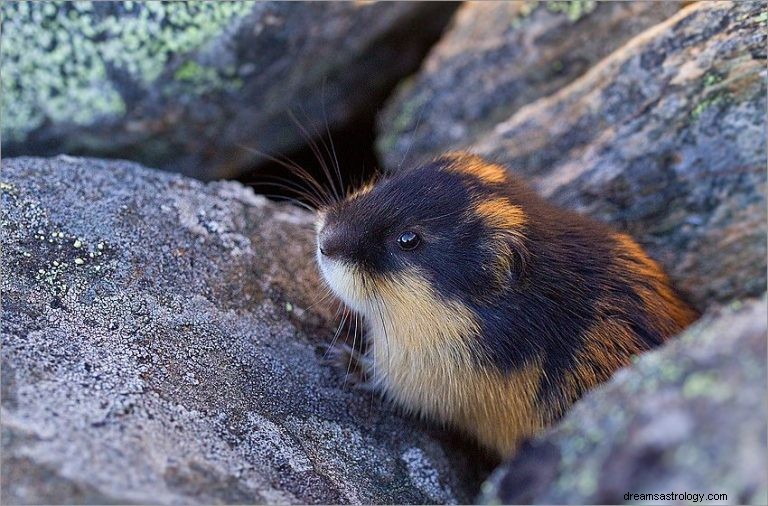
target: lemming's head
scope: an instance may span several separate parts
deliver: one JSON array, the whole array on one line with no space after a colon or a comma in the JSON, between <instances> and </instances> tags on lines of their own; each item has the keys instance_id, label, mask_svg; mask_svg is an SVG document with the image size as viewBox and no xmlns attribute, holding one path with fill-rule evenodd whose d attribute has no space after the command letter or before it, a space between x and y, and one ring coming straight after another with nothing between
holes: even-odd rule
<instances>
[{"instance_id":1,"label":"lemming's head","mask_svg":"<svg viewBox=\"0 0 768 506\"><path fill-rule=\"evenodd\" d=\"M527 217L522 207L516 201L505 169L475 156L459 153L445 156L418 168L399 174L356 192L347 198L320 211L317 226L317 259L322 272L333 291L353 309L363 314L373 314L373 308L397 302L412 304L414 311L428 311L433 304L443 300L471 298L480 300L515 282L525 262Z\"/></svg>"}]
</instances>

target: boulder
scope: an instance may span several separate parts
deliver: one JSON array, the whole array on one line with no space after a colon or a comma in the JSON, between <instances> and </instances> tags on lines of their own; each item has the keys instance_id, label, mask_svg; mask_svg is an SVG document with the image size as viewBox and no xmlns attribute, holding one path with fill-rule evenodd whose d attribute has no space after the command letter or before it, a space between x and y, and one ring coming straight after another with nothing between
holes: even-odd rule
<instances>
[{"instance_id":1,"label":"boulder","mask_svg":"<svg viewBox=\"0 0 768 506\"><path fill-rule=\"evenodd\" d=\"M558 426L525 445L513 459L500 467L483 487L482 502L488 504L602 504L645 503L764 504L768 503L768 484L766 382L766 301L765 297L712 311L664 348L642 355L632 367L618 372L611 381L589 394L576 405ZM674 497L670 494L705 494L700 499ZM726 494L717 499L707 494Z\"/></svg>"},{"instance_id":2,"label":"boulder","mask_svg":"<svg viewBox=\"0 0 768 506\"><path fill-rule=\"evenodd\" d=\"M363 115L371 115L397 81L417 68L424 54L441 32L457 5L448 3L290 2L236 2L79 2L2 2L3 61L2 128L3 152L7 157L28 154L38 156L62 153L125 158L204 179L232 177L262 159L242 146L272 153L288 152L306 144L301 132L288 115L289 108L308 129L327 123L331 129L343 127Z\"/></svg>"},{"instance_id":3,"label":"boulder","mask_svg":"<svg viewBox=\"0 0 768 506\"><path fill-rule=\"evenodd\" d=\"M425 124L392 151L384 150L390 170L397 170L410 143L414 152L432 156L433 151L466 147L465 138L474 143L467 149L500 162L530 181L538 192L560 205L593 216L633 235L668 272L686 297L699 309L745 297L760 295L766 288L766 65L767 19L762 2L699 2L686 6L668 19L635 36L562 88L526 105L516 101L511 116L505 118L499 76L518 75L533 80L538 74L536 61L547 62L544 56L513 72L504 59L486 58L481 70L455 73L466 83L462 89L429 85L440 76L451 76L457 62L466 61L469 69L477 54L504 54L498 33L507 33L523 47L527 29L535 33L538 25L520 25L521 34L501 21L489 24L488 48L478 42L462 53L461 46L478 29L474 17L503 19L499 11L517 12L519 5L477 4L462 9L453 28L430 57L412 90L401 93L385 116L384 125L399 124L401 115L423 117L401 122L405 125ZM631 18L632 9L645 9L649 24L661 4L640 2L601 4L575 24L572 33L592 16L612 14L638 28L643 22ZM455 122L447 117L473 107L480 113L467 115L468 135L458 135L460 142L430 141L434 130L448 131ZM558 16L539 7L529 15L530 23ZM379 137L384 145L390 136L412 127L386 127ZM547 31L536 41L558 39ZM560 51L579 53L578 43ZM408 106L424 98L427 107ZM629 37L610 39L615 46ZM536 93L527 92L525 100L537 98ZM449 139L447 133L433 138Z\"/></svg>"},{"instance_id":4,"label":"boulder","mask_svg":"<svg viewBox=\"0 0 768 506\"><path fill-rule=\"evenodd\" d=\"M530 179L539 192L557 203L611 223L637 238L655 259L659 260L697 307L762 294L766 288L766 76L766 45L768 20L761 2L698 2L631 40L578 80L555 94L526 106L475 144L472 150L502 162Z\"/></svg>"},{"instance_id":5,"label":"boulder","mask_svg":"<svg viewBox=\"0 0 768 506\"><path fill-rule=\"evenodd\" d=\"M541 2L528 0L524 2L467 2L459 9L448 31L433 49L417 75L401 85L381 116L378 148L385 166L392 170L404 162L417 162L446 151L464 148L526 104L555 92L583 74L601 59L643 30L671 16L681 5L676 2Z\"/></svg>"},{"instance_id":6,"label":"boulder","mask_svg":"<svg viewBox=\"0 0 768 506\"><path fill-rule=\"evenodd\" d=\"M64 157L3 159L1 185L3 205L0 220L2 246L2 495L4 503L435 503L468 502L479 488L482 475L451 442L449 436L397 415L377 397L344 386L341 372L322 364L322 343L331 340L333 311L326 308L314 262L313 216L294 207L272 203L239 184L228 182L206 184L132 163Z\"/></svg>"}]
</instances>

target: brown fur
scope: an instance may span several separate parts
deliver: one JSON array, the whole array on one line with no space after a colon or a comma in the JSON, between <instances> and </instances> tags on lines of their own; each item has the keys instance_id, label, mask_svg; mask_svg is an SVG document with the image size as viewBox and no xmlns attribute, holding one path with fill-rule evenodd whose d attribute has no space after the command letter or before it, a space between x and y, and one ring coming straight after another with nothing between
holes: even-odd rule
<instances>
[{"instance_id":1,"label":"brown fur","mask_svg":"<svg viewBox=\"0 0 768 506\"><path fill-rule=\"evenodd\" d=\"M544 424L534 401L542 370L540 364L531 364L522 370L507 375L485 368L480 368L472 355L472 341L478 330L476 315L460 304L440 300L425 279L416 272L379 283L376 288L386 302L373 310L381 312L382 319L370 318L372 332L376 380L392 399L408 410L436 420L451 420L454 426L475 435L481 443L503 455L511 453L521 438L532 434Z\"/></svg>"},{"instance_id":2,"label":"brown fur","mask_svg":"<svg viewBox=\"0 0 768 506\"><path fill-rule=\"evenodd\" d=\"M696 312L683 302L677 294L672 290L670 280L658 264L649 257L632 238L624 234L616 234L615 238L624 250L619 252L616 257L616 265L620 272L630 271L636 273L636 280L634 284L649 313L657 317L655 323L658 329L667 334L671 335L676 333L690 324L697 318Z\"/></svg>"},{"instance_id":3,"label":"brown fur","mask_svg":"<svg viewBox=\"0 0 768 506\"><path fill-rule=\"evenodd\" d=\"M589 220L545 204L522 184L512 181L505 168L465 153L452 153L436 161L438 172L426 172L423 180L410 181L392 193L377 194L376 187L370 185L351 195L340 209L331 209L338 215L320 213L318 234L330 219L364 227L350 227L350 259L331 262L318 253L321 269L332 288L356 311L364 315L369 328L371 372L376 385L405 410L460 428L503 457L510 455L521 441L557 419L587 390L607 380L618 369L631 363L632 357L679 332L696 318L696 313L677 296L662 269L630 238ZM460 290L442 292L430 267L442 261L443 249L427 263L414 263L415 254L388 249L386 228L421 230L423 223L433 227L424 236L434 242L461 219L465 238L482 230L483 235L471 251L471 260L484 259L474 275L484 276L482 284L460 285ZM375 220L376 198L386 214L402 189L423 188L449 173L452 180L442 188L468 188L467 206L444 217L455 222L434 230L434 217L415 219L394 227L369 226L369 220ZM381 250L391 257L401 254L408 261L395 270L372 271L369 264L354 262L355 248L368 241L365 252ZM480 315L489 315L504 325L484 326ZM432 214L430 195L417 194L422 205ZM463 275L462 258L445 267ZM396 205L397 210L410 209L410 199ZM527 266L540 277L525 277ZM579 320L575 308L590 315ZM555 259L542 266L542 258ZM583 301L586 292L591 293L589 302ZM441 203L453 202L447 195ZM535 346L546 341L548 348Z\"/></svg>"}]
</instances>

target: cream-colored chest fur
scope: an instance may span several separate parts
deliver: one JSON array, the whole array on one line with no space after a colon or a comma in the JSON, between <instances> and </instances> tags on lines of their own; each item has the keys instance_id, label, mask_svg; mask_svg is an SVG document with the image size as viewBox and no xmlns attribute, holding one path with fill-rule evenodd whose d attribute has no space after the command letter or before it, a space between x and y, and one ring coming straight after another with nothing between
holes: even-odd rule
<instances>
[{"instance_id":1,"label":"cream-colored chest fur","mask_svg":"<svg viewBox=\"0 0 768 506\"><path fill-rule=\"evenodd\" d=\"M503 456L512 453L521 437L529 435L541 427L542 422L534 403L540 376L540 364L534 364L508 374L503 374L491 366L480 365L472 356L470 349L476 339L477 326L472 314L458 304L434 304L424 313L424 308L406 304L404 300L402 304L391 304L367 318L373 345L369 351L374 364L375 382L391 400L408 411L468 432L483 444Z\"/></svg>"}]
</instances>

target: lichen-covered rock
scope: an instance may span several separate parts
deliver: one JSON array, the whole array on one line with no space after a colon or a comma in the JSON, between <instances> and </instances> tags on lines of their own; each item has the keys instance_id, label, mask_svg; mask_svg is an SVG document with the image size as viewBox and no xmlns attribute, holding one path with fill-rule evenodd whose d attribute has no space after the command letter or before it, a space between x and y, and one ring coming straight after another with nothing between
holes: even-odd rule
<instances>
[{"instance_id":1,"label":"lichen-covered rock","mask_svg":"<svg viewBox=\"0 0 768 506\"><path fill-rule=\"evenodd\" d=\"M764 297L712 312L662 349L644 355L631 367L616 374L612 380L578 402L560 425L530 442L509 462L500 467L483 487L482 502L493 504L615 504L631 502L676 504L693 501L674 500L661 496L643 501L639 496L627 499L624 494L705 494L703 504L764 504L768 502L767 414L766 402L766 301ZM707 498L706 494L727 494L725 501Z\"/></svg>"},{"instance_id":2,"label":"lichen-covered rock","mask_svg":"<svg viewBox=\"0 0 768 506\"><path fill-rule=\"evenodd\" d=\"M457 13L450 29L433 50L416 77L402 86L381 117L378 147L386 166L393 170L407 157L411 162L436 155L442 152L466 147L488 130L526 104L555 92L584 73L595 63L641 31L671 16L681 5L676 2L596 2L592 1L542 2L528 0L524 2L466 2Z\"/></svg>"},{"instance_id":3,"label":"lichen-covered rock","mask_svg":"<svg viewBox=\"0 0 768 506\"><path fill-rule=\"evenodd\" d=\"M207 179L233 175L258 159L241 144L272 153L288 151L304 144L301 132L286 113L290 107L305 125L341 126L375 107L398 79L414 70L426 50L446 24L456 6L447 3L289 2L2 2L3 121L1 125L4 155L69 153L127 158Z\"/></svg>"},{"instance_id":4,"label":"lichen-covered rock","mask_svg":"<svg viewBox=\"0 0 768 506\"><path fill-rule=\"evenodd\" d=\"M536 189L553 201L614 224L634 235L667 270L700 309L711 303L762 294L766 288L766 76L766 45L768 22L764 2L701 2L688 6L672 18L634 38L571 85L552 96L526 106L475 145L474 151L499 160L533 180Z\"/></svg>"},{"instance_id":5,"label":"lichen-covered rock","mask_svg":"<svg viewBox=\"0 0 768 506\"><path fill-rule=\"evenodd\" d=\"M203 183L128 163L63 157L4 159L0 179L3 205L0 219L2 247L2 496L5 503L378 503L467 502L478 489L480 477L466 464L466 458L449 450L414 421L399 418L376 398L346 388L335 369L321 366L320 343L330 338L327 314L309 308L322 293L313 261L312 215L288 206L271 203L236 183Z\"/></svg>"}]
</instances>

